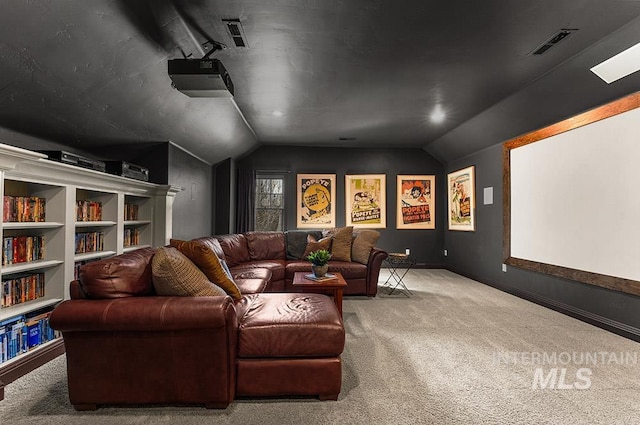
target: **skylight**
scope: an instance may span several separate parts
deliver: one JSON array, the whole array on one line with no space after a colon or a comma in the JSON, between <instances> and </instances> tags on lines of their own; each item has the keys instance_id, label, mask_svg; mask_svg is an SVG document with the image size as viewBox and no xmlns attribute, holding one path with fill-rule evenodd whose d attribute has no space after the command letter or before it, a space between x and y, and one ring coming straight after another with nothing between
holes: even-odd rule
<instances>
[{"instance_id":1,"label":"skylight","mask_svg":"<svg viewBox=\"0 0 640 425\"><path fill-rule=\"evenodd\" d=\"M589 69L608 84L640 70L640 42L616 55Z\"/></svg>"}]
</instances>

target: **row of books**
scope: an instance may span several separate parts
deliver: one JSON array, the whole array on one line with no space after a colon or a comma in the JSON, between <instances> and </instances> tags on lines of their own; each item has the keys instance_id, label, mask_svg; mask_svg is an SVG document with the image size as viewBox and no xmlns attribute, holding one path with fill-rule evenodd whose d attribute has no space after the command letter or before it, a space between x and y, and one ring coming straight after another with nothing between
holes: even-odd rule
<instances>
[{"instance_id":1,"label":"row of books","mask_svg":"<svg viewBox=\"0 0 640 425\"><path fill-rule=\"evenodd\" d=\"M32 196L15 196L5 195L3 198L3 222L45 222L46 199Z\"/></svg>"},{"instance_id":2,"label":"row of books","mask_svg":"<svg viewBox=\"0 0 640 425\"><path fill-rule=\"evenodd\" d=\"M139 229L134 228L132 229L125 229L124 234L124 244L123 242L124 247L134 246L140 244L140 233Z\"/></svg>"},{"instance_id":3,"label":"row of books","mask_svg":"<svg viewBox=\"0 0 640 425\"><path fill-rule=\"evenodd\" d=\"M49 318L51 314L52 308L50 307L45 310L40 310L24 315L20 315L0 322L0 364L5 362L42 344L52 340L60 336L59 332L52 329L49 325Z\"/></svg>"},{"instance_id":4,"label":"row of books","mask_svg":"<svg viewBox=\"0 0 640 425\"><path fill-rule=\"evenodd\" d=\"M75 253L77 254L91 252L102 251L104 248L104 232L81 232L75 234Z\"/></svg>"},{"instance_id":5,"label":"row of books","mask_svg":"<svg viewBox=\"0 0 640 425\"><path fill-rule=\"evenodd\" d=\"M36 235L32 236L21 236L3 237L2 266L18 263L27 262L44 259L45 251L45 237L41 235Z\"/></svg>"},{"instance_id":6,"label":"row of books","mask_svg":"<svg viewBox=\"0 0 640 425\"><path fill-rule=\"evenodd\" d=\"M125 203L124 207L124 219L125 221L129 221L138 220L138 206L137 204L133 204Z\"/></svg>"},{"instance_id":7,"label":"row of books","mask_svg":"<svg viewBox=\"0 0 640 425\"><path fill-rule=\"evenodd\" d=\"M102 221L102 203L97 201L77 200L76 203L76 221Z\"/></svg>"},{"instance_id":8,"label":"row of books","mask_svg":"<svg viewBox=\"0 0 640 425\"><path fill-rule=\"evenodd\" d=\"M45 293L45 277L44 273L36 273L34 274L26 274L2 281L2 295L0 307L4 308L29 301L44 297Z\"/></svg>"}]
</instances>

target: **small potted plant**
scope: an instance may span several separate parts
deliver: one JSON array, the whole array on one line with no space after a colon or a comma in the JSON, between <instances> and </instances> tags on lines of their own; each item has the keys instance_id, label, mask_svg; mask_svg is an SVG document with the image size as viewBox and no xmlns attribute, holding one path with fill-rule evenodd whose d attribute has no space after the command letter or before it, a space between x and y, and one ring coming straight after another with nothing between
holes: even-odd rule
<instances>
[{"instance_id":1,"label":"small potted plant","mask_svg":"<svg viewBox=\"0 0 640 425\"><path fill-rule=\"evenodd\" d=\"M316 277L322 277L327 273L328 269L328 263L332 255L327 249L321 249L310 253L307 258L312 264L312 271Z\"/></svg>"}]
</instances>

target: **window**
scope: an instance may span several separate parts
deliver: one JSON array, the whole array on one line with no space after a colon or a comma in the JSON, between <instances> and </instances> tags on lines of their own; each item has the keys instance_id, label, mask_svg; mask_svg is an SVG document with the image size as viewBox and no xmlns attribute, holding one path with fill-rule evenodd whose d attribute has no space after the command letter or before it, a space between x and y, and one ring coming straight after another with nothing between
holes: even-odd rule
<instances>
[{"instance_id":1,"label":"window","mask_svg":"<svg viewBox=\"0 0 640 425\"><path fill-rule=\"evenodd\" d=\"M255 231L284 231L284 175L274 175L256 175L256 182L255 217Z\"/></svg>"}]
</instances>

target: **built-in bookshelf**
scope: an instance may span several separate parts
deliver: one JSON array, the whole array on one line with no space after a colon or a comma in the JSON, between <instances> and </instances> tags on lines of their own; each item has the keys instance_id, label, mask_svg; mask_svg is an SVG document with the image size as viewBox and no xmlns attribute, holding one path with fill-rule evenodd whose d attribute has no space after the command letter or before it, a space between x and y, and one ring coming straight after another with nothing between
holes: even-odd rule
<instances>
[{"instance_id":1,"label":"built-in bookshelf","mask_svg":"<svg viewBox=\"0 0 640 425\"><path fill-rule=\"evenodd\" d=\"M65 213L66 187L62 185L11 178L7 175L3 180L3 214L2 233L3 247L0 273L3 291L3 299L14 298L14 302L3 302L0 308L0 321L6 321L34 310L54 305L61 301L65 295L63 287L65 252ZM22 281L31 281L33 276L39 276L37 296L33 296L31 284L28 289L14 283Z\"/></svg>"},{"instance_id":2,"label":"built-in bookshelf","mask_svg":"<svg viewBox=\"0 0 640 425\"><path fill-rule=\"evenodd\" d=\"M124 213L123 248L125 252L145 247L151 246L153 228L152 227L153 206L152 199L148 197L125 195Z\"/></svg>"},{"instance_id":3,"label":"built-in bookshelf","mask_svg":"<svg viewBox=\"0 0 640 425\"><path fill-rule=\"evenodd\" d=\"M141 247L166 245L171 237L171 219L173 200L179 188L139 181L51 161L42 154L6 145L0 144L0 190L3 201L0 234L2 241L2 261L0 268L0 400L3 394L3 384L11 381L64 352L63 340L48 328L48 314L58 303L69 298L69 283L77 278L80 267L84 264Z\"/></svg>"},{"instance_id":4,"label":"built-in bookshelf","mask_svg":"<svg viewBox=\"0 0 640 425\"><path fill-rule=\"evenodd\" d=\"M23 314L9 318L0 322L0 364L7 363L27 353L34 352L50 342L54 342L60 339L60 334L49 327L49 318L54 306L45 306L45 307L31 310Z\"/></svg>"},{"instance_id":5,"label":"built-in bookshelf","mask_svg":"<svg viewBox=\"0 0 640 425\"><path fill-rule=\"evenodd\" d=\"M109 257L119 252L117 233L118 207L118 193L76 188L75 215L74 260L76 262Z\"/></svg>"}]
</instances>

